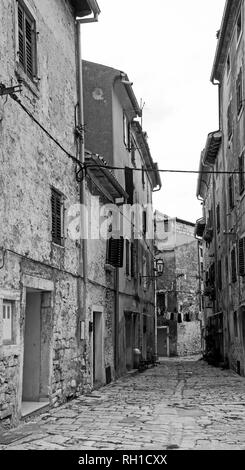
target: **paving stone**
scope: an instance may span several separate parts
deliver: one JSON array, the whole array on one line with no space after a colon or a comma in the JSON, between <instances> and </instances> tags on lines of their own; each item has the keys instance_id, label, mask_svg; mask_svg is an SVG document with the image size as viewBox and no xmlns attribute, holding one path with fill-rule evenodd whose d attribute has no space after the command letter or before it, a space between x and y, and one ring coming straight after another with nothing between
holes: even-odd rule
<instances>
[{"instance_id":1,"label":"paving stone","mask_svg":"<svg viewBox=\"0 0 245 470\"><path fill-rule=\"evenodd\" d=\"M81 450L110 449L141 450L193 449L197 450L206 449L216 450L245 449L245 379L228 370L223 371L195 358L175 358L162 361L158 366L139 374L128 375L88 396L82 396L60 407L33 418L31 423L24 424L7 432L0 442L0 449L58 449Z\"/></svg>"}]
</instances>

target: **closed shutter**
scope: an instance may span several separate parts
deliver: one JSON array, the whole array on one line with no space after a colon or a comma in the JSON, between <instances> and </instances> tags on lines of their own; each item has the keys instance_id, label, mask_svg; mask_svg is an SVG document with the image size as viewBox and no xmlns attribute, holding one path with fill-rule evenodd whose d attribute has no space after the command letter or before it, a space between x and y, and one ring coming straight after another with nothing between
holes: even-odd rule
<instances>
[{"instance_id":1,"label":"closed shutter","mask_svg":"<svg viewBox=\"0 0 245 470\"><path fill-rule=\"evenodd\" d=\"M21 6L19 4L18 7L18 30L19 50L19 61L22 66L25 67L25 56L24 37L24 12Z\"/></svg>"},{"instance_id":2,"label":"closed shutter","mask_svg":"<svg viewBox=\"0 0 245 470\"><path fill-rule=\"evenodd\" d=\"M240 195L244 190L244 153L242 153L242 154L239 158L239 187Z\"/></svg>"},{"instance_id":3,"label":"closed shutter","mask_svg":"<svg viewBox=\"0 0 245 470\"><path fill-rule=\"evenodd\" d=\"M126 240L126 275L129 276L130 272L129 274L129 269L130 253L130 244L129 240Z\"/></svg>"},{"instance_id":4,"label":"closed shutter","mask_svg":"<svg viewBox=\"0 0 245 470\"><path fill-rule=\"evenodd\" d=\"M231 252L231 272L232 282L236 282L237 278L236 269L236 250L234 247Z\"/></svg>"},{"instance_id":5,"label":"closed shutter","mask_svg":"<svg viewBox=\"0 0 245 470\"><path fill-rule=\"evenodd\" d=\"M136 261L135 244L135 242L132 242L131 245L131 277L135 277L136 271L136 265L135 267Z\"/></svg>"},{"instance_id":6,"label":"closed shutter","mask_svg":"<svg viewBox=\"0 0 245 470\"><path fill-rule=\"evenodd\" d=\"M52 241L58 244L61 245L62 241L62 205L61 194L54 190L52 190L51 202L52 210Z\"/></svg>"},{"instance_id":7,"label":"closed shutter","mask_svg":"<svg viewBox=\"0 0 245 470\"><path fill-rule=\"evenodd\" d=\"M232 174L229 178L229 203L230 209L233 209L234 207L234 187L233 176Z\"/></svg>"},{"instance_id":8,"label":"closed shutter","mask_svg":"<svg viewBox=\"0 0 245 470\"><path fill-rule=\"evenodd\" d=\"M27 74L31 77L33 77L34 73L33 72L33 45L32 28L32 24L26 17L25 20L25 30L26 50L26 70Z\"/></svg>"},{"instance_id":9,"label":"closed shutter","mask_svg":"<svg viewBox=\"0 0 245 470\"><path fill-rule=\"evenodd\" d=\"M222 288L222 263L220 259L218 262L218 287L220 291Z\"/></svg>"},{"instance_id":10,"label":"closed shutter","mask_svg":"<svg viewBox=\"0 0 245 470\"><path fill-rule=\"evenodd\" d=\"M31 79L35 76L36 72L36 55L35 22L31 15L26 8L22 2L18 2L18 30L19 52L19 62L23 68L25 72Z\"/></svg>"},{"instance_id":11,"label":"closed shutter","mask_svg":"<svg viewBox=\"0 0 245 470\"><path fill-rule=\"evenodd\" d=\"M124 243L124 241L123 237L118 238L120 239L115 239L111 237L109 240L108 251L108 263L115 267L121 268L123 265Z\"/></svg>"},{"instance_id":12,"label":"closed shutter","mask_svg":"<svg viewBox=\"0 0 245 470\"><path fill-rule=\"evenodd\" d=\"M217 210L217 232L220 232L220 206L218 203L217 207L216 212Z\"/></svg>"},{"instance_id":13,"label":"closed shutter","mask_svg":"<svg viewBox=\"0 0 245 470\"><path fill-rule=\"evenodd\" d=\"M245 274L245 262L244 253L245 243L245 239L244 237L239 240L239 274L240 276L244 276Z\"/></svg>"},{"instance_id":14,"label":"closed shutter","mask_svg":"<svg viewBox=\"0 0 245 470\"><path fill-rule=\"evenodd\" d=\"M134 202L133 200L134 192L133 174L133 170L131 168L127 167L125 167L125 190L129 197L128 196L127 204L131 204L131 206Z\"/></svg>"}]
</instances>

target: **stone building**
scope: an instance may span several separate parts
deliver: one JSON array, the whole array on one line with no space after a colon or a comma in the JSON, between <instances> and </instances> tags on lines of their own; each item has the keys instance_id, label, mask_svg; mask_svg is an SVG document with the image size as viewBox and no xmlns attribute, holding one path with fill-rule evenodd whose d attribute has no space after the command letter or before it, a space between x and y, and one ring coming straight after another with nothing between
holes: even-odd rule
<instances>
[{"instance_id":1,"label":"stone building","mask_svg":"<svg viewBox=\"0 0 245 470\"><path fill-rule=\"evenodd\" d=\"M245 375L245 285L244 240L245 228L244 205L244 146L245 142L244 123L244 102L245 16L244 1L226 1L221 27L219 31L217 47L211 77L212 84L218 85L219 97L219 130L208 135L206 145L201 157L197 196L203 200L203 218L197 221L197 234L205 240L204 260L205 282L204 290L205 300L205 324L206 352L211 361L224 363L241 375ZM208 170L214 172L211 176L204 172Z\"/></svg>"},{"instance_id":2,"label":"stone building","mask_svg":"<svg viewBox=\"0 0 245 470\"><path fill-rule=\"evenodd\" d=\"M157 278L157 322L158 328L157 343L159 356L182 356L200 353L201 349L200 299L200 281L199 264L198 260L199 256L199 245L194 235L195 224L178 218L171 218L156 211L155 218L155 254L157 259L162 259L164 263L163 274Z\"/></svg>"},{"instance_id":3,"label":"stone building","mask_svg":"<svg viewBox=\"0 0 245 470\"><path fill-rule=\"evenodd\" d=\"M108 276L110 275L115 287L114 298L115 312L112 327L112 334L114 345L114 369L117 376L134 367L134 359L133 348L139 348L145 358L150 354L154 354L155 324L153 267L153 240L154 236L152 202L152 192L162 186L156 164L153 162L147 140L147 135L142 129L138 119L141 115L141 111L133 91L132 84L124 72L100 64L84 61L83 66L85 125L85 144L92 154L87 159L87 164L91 165L91 159L98 160L101 155L112 169L114 175L127 194L127 205L122 206L122 201L118 200L117 207L107 208L113 212L110 238L120 241L120 237L124 237L124 252L121 253L123 262L113 267L108 262L105 268Z\"/></svg>"},{"instance_id":4,"label":"stone building","mask_svg":"<svg viewBox=\"0 0 245 470\"><path fill-rule=\"evenodd\" d=\"M69 209L80 202L79 157L77 153L79 142L75 128L79 121L74 117L78 108L78 94L77 79L80 60L79 50L76 46L78 25L75 18L91 15L94 22L100 12L96 0L72 0L68 1L44 0L6 0L0 3L1 28L0 33L0 150L1 167L0 182L1 193L0 212L2 220L0 234L0 425L13 424L22 416L47 404L55 405L87 389L92 384L88 336L89 322L83 308L83 280L81 243L69 236ZM95 305L101 302L96 298L91 298L90 302Z\"/></svg>"}]
</instances>

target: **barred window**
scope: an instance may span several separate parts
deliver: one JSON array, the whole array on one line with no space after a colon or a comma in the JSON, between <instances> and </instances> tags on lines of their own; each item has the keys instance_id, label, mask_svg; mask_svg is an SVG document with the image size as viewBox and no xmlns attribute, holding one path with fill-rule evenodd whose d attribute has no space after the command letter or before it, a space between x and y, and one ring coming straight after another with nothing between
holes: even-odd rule
<instances>
[{"instance_id":1,"label":"barred window","mask_svg":"<svg viewBox=\"0 0 245 470\"><path fill-rule=\"evenodd\" d=\"M18 36L19 48L18 52L19 62L22 67L27 75L32 79L36 76L36 24L34 19L28 10L25 4L22 0L18 0Z\"/></svg>"},{"instance_id":2,"label":"barred window","mask_svg":"<svg viewBox=\"0 0 245 470\"><path fill-rule=\"evenodd\" d=\"M14 305L12 301L4 300L3 301L3 312L2 325L3 329L2 336L3 344L11 344L13 341L13 316L14 312L13 311L13 307Z\"/></svg>"}]
</instances>

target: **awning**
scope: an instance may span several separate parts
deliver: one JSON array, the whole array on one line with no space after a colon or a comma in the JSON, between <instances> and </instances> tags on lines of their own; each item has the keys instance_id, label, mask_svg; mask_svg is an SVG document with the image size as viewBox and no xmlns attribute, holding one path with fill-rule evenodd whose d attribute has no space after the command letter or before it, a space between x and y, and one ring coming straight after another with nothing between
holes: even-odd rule
<instances>
[{"instance_id":1,"label":"awning","mask_svg":"<svg viewBox=\"0 0 245 470\"><path fill-rule=\"evenodd\" d=\"M107 168L107 163L104 158L98 155L86 153L85 160L87 174L99 192L105 196L110 202L114 203L118 202L116 200L122 198L127 201L128 195L118 181L110 169Z\"/></svg>"},{"instance_id":2,"label":"awning","mask_svg":"<svg viewBox=\"0 0 245 470\"><path fill-rule=\"evenodd\" d=\"M203 163L208 165L212 165L214 164L221 144L222 138L222 132L220 131L216 131L209 134L208 135L203 157Z\"/></svg>"}]
</instances>

